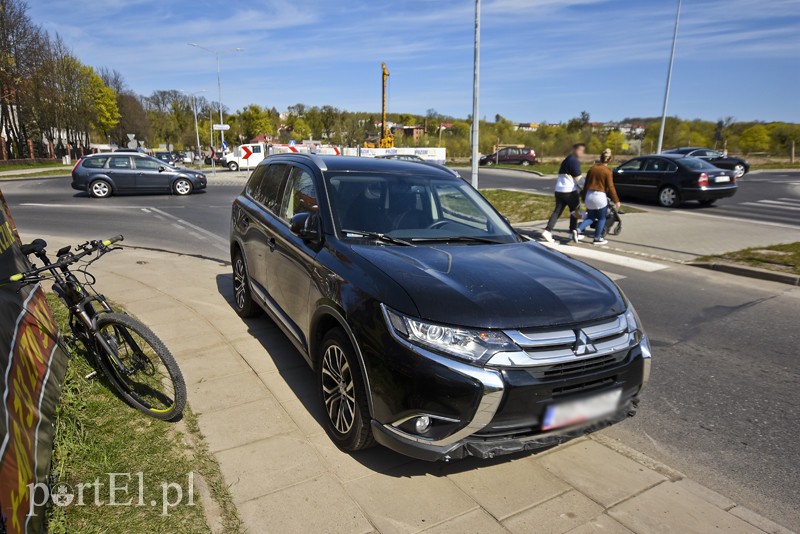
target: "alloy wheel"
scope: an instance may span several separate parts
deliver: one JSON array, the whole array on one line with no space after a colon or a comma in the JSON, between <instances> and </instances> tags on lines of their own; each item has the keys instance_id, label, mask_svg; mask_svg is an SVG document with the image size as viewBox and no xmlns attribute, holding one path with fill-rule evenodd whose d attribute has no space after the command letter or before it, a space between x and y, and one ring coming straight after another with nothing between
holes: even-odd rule
<instances>
[{"instance_id":1,"label":"alloy wheel","mask_svg":"<svg viewBox=\"0 0 800 534\"><path fill-rule=\"evenodd\" d=\"M110 192L110 187L107 183L102 181L99 181L92 184L92 194L96 197L101 198L109 196Z\"/></svg>"},{"instance_id":2,"label":"alloy wheel","mask_svg":"<svg viewBox=\"0 0 800 534\"><path fill-rule=\"evenodd\" d=\"M192 189L191 183L188 180L182 179L176 182L175 186L175 190L177 194L182 195L186 195L190 193Z\"/></svg>"},{"instance_id":3,"label":"alloy wheel","mask_svg":"<svg viewBox=\"0 0 800 534\"><path fill-rule=\"evenodd\" d=\"M342 434L347 434L353 426L355 419L356 400L354 395L355 385L352 373L346 357L343 351L339 346L334 344L329 346L325 352L322 362L322 395L327 414L336 431Z\"/></svg>"},{"instance_id":4,"label":"alloy wheel","mask_svg":"<svg viewBox=\"0 0 800 534\"><path fill-rule=\"evenodd\" d=\"M743 165L739 164L736 164L734 168L734 174L737 179L742 177L745 173L745 169Z\"/></svg>"},{"instance_id":5,"label":"alloy wheel","mask_svg":"<svg viewBox=\"0 0 800 534\"><path fill-rule=\"evenodd\" d=\"M234 295L237 306L240 310L245 307L246 289L246 271L243 259L239 255L236 259L234 266Z\"/></svg>"},{"instance_id":6,"label":"alloy wheel","mask_svg":"<svg viewBox=\"0 0 800 534\"><path fill-rule=\"evenodd\" d=\"M667 207L671 207L675 205L677 201L678 195L677 191L671 187L666 187L660 192L659 197L660 202L662 206Z\"/></svg>"}]
</instances>

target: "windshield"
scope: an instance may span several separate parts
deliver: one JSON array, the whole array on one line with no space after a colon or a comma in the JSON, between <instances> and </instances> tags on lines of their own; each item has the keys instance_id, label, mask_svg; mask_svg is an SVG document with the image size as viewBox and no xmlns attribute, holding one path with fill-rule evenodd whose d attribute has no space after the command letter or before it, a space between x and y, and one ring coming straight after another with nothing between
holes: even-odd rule
<instances>
[{"instance_id":1,"label":"windshield","mask_svg":"<svg viewBox=\"0 0 800 534\"><path fill-rule=\"evenodd\" d=\"M326 179L332 208L338 231L344 231L345 237L361 238L366 234L379 234L409 241L445 241L449 238L471 238L501 243L517 242L517 237L513 230L472 187L460 179L441 178L428 176L382 173L328 173Z\"/></svg>"},{"instance_id":2,"label":"windshield","mask_svg":"<svg viewBox=\"0 0 800 534\"><path fill-rule=\"evenodd\" d=\"M701 159L696 158L692 157L687 157L680 160L688 169L693 170L714 170L717 168L715 166Z\"/></svg>"}]
</instances>

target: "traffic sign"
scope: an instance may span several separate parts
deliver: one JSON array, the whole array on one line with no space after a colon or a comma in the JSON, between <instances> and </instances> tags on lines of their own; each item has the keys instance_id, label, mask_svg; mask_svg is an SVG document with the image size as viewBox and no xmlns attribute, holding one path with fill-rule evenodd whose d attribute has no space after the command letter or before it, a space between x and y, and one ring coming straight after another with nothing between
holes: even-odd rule
<instances>
[{"instance_id":1,"label":"traffic sign","mask_svg":"<svg viewBox=\"0 0 800 534\"><path fill-rule=\"evenodd\" d=\"M295 140L290 140L289 145L289 146L294 147L296 144Z\"/></svg>"},{"instance_id":2,"label":"traffic sign","mask_svg":"<svg viewBox=\"0 0 800 534\"><path fill-rule=\"evenodd\" d=\"M251 149L248 146L244 145L240 147L243 153L243 159L247 160L253 153Z\"/></svg>"},{"instance_id":3,"label":"traffic sign","mask_svg":"<svg viewBox=\"0 0 800 534\"><path fill-rule=\"evenodd\" d=\"M216 131L226 131L230 130L230 125L228 124L214 124L213 126L213 130Z\"/></svg>"}]
</instances>

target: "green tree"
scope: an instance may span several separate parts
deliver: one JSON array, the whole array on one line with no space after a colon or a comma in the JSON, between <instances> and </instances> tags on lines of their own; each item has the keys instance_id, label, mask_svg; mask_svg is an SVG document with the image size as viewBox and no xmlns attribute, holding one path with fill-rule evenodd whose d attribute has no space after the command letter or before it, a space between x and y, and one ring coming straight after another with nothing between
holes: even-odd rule
<instances>
[{"instance_id":1,"label":"green tree","mask_svg":"<svg viewBox=\"0 0 800 534\"><path fill-rule=\"evenodd\" d=\"M742 133L739 139L739 148L746 154L757 152L764 152L769 150L770 146L770 132L764 125L758 124L745 129Z\"/></svg>"},{"instance_id":2,"label":"green tree","mask_svg":"<svg viewBox=\"0 0 800 534\"><path fill-rule=\"evenodd\" d=\"M84 65L83 72L87 83L86 88L88 91L87 98L90 103L91 115L91 126L105 138L120 121L120 115L115 92L103 82L102 78L90 67Z\"/></svg>"},{"instance_id":3,"label":"green tree","mask_svg":"<svg viewBox=\"0 0 800 534\"><path fill-rule=\"evenodd\" d=\"M302 118L297 118L294 122L292 129L291 135L291 139L298 141L304 140L309 138L311 134L311 129L307 122Z\"/></svg>"},{"instance_id":4,"label":"green tree","mask_svg":"<svg viewBox=\"0 0 800 534\"><path fill-rule=\"evenodd\" d=\"M625 136L618 130L613 130L607 135L605 143L607 147L611 149L614 154L618 154L622 150L622 146L626 141Z\"/></svg>"},{"instance_id":5,"label":"green tree","mask_svg":"<svg viewBox=\"0 0 800 534\"><path fill-rule=\"evenodd\" d=\"M239 112L237 117L238 127L246 142L259 135L272 135L276 132L269 111L256 104L251 104Z\"/></svg>"}]
</instances>

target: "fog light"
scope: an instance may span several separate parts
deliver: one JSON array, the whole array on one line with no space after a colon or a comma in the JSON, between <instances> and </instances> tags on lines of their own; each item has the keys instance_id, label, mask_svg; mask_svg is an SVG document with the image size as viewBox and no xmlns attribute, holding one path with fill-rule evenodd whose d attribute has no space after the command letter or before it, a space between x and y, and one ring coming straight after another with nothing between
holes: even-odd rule
<instances>
[{"instance_id":1,"label":"fog light","mask_svg":"<svg viewBox=\"0 0 800 534\"><path fill-rule=\"evenodd\" d=\"M426 432L430 428L431 420L429 416L421 416L416 419L415 424L415 428L417 432L421 434Z\"/></svg>"}]
</instances>

